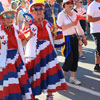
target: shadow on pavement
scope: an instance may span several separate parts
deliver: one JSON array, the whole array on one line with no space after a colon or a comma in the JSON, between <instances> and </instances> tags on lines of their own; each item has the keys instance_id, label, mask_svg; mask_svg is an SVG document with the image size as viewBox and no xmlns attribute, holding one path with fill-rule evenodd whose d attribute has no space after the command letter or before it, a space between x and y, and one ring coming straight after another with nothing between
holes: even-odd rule
<instances>
[{"instance_id":1,"label":"shadow on pavement","mask_svg":"<svg viewBox=\"0 0 100 100\"><path fill-rule=\"evenodd\" d=\"M98 91L96 92L100 93L100 74L98 75L97 75L91 71L90 70L79 67L76 75L77 77L82 83L81 87L92 90L93 91ZM86 92L82 91L79 90L72 87L68 86L68 90L66 91L60 91L58 92L59 94L65 96L63 97L67 97L66 98L65 100L67 100L67 98L69 98L71 99L69 100L99 100L100 98L100 97L93 95L92 94L87 92L86 90ZM68 83L69 83L69 73L66 73L66 74L65 78Z\"/></svg>"},{"instance_id":2,"label":"shadow on pavement","mask_svg":"<svg viewBox=\"0 0 100 100\"><path fill-rule=\"evenodd\" d=\"M95 62L94 58L95 50L93 49L88 48L84 48L82 49L83 53L83 55L87 58L85 59L79 59L79 61L84 63L93 64L95 63L94 60Z\"/></svg>"}]
</instances>

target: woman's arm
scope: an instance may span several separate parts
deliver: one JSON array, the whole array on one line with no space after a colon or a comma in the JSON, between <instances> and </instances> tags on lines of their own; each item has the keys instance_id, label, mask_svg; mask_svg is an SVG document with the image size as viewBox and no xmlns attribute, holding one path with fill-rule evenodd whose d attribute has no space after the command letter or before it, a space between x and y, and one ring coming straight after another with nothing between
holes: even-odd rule
<instances>
[{"instance_id":1,"label":"woman's arm","mask_svg":"<svg viewBox=\"0 0 100 100\"><path fill-rule=\"evenodd\" d=\"M76 25L77 25L78 21L77 20L71 23L72 24L63 25L61 26L63 31L67 29Z\"/></svg>"},{"instance_id":2,"label":"woman's arm","mask_svg":"<svg viewBox=\"0 0 100 100\"><path fill-rule=\"evenodd\" d=\"M85 34L83 34L82 37L84 42L83 42L86 47L87 44L87 40L85 36Z\"/></svg>"}]
</instances>

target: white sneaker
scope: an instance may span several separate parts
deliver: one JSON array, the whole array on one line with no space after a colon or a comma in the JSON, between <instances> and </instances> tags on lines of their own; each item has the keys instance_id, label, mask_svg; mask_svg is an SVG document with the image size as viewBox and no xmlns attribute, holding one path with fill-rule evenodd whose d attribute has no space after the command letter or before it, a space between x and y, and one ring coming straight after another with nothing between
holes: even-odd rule
<instances>
[{"instance_id":1,"label":"white sneaker","mask_svg":"<svg viewBox=\"0 0 100 100\"><path fill-rule=\"evenodd\" d=\"M77 85L81 85L82 83L78 80L76 79L78 78L71 77L69 81L71 83Z\"/></svg>"}]
</instances>

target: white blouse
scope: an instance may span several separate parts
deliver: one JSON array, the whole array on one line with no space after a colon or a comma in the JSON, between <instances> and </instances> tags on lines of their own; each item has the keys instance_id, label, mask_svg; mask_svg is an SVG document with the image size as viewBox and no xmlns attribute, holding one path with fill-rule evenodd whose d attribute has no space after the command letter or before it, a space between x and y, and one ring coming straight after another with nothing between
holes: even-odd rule
<instances>
[{"instance_id":1,"label":"white blouse","mask_svg":"<svg viewBox=\"0 0 100 100\"><path fill-rule=\"evenodd\" d=\"M74 21L76 21L77 15L78 14L74 11L72 11L73 15L71 16L66 15L65 10L62 10L58 15L57 21L57 25L60 26L70 24ZM75 34L82 35L84 34L84 32L81 26L79 20L76 26L73 26L63 31L63 35L66 36L67 35L71 35Z\"/></svg>"}]
</instances>

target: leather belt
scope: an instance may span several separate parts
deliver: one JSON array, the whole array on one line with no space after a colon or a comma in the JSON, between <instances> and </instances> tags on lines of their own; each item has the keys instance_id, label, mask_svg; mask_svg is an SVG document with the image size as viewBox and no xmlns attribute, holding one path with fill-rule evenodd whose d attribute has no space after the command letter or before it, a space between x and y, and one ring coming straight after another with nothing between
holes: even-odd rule
<instances>
[{"instance_id":1,"label":"leather belt","mask_svg":"<svg viewBox=\"0 0 100 100\"><path fill-rule=\"evenodd\" d=\"M78 35L74 34L72 35L69 36L71 37L76 37Z\"/></svg>"}]
</instances>

